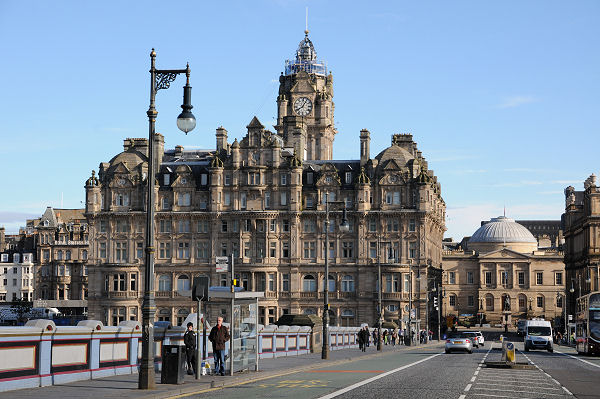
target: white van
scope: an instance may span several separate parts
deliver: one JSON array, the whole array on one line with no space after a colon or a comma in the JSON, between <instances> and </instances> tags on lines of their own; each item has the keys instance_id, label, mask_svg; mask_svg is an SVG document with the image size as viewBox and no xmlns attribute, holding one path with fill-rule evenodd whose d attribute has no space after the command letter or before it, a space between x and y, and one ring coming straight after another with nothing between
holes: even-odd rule
<instances>
[{"instance_id":1,"label":"white van","mask_svg":"<svg viewBox=\"0 0 600 399\"><path fill-rule=\"evenodd\" d=\"M527 320L525 327L524 349L526 353L531 349L546 349L550 352L553 352L552 328L550 322L542 319L535 319L531 320Z\"/></svg>"}]
</instances>

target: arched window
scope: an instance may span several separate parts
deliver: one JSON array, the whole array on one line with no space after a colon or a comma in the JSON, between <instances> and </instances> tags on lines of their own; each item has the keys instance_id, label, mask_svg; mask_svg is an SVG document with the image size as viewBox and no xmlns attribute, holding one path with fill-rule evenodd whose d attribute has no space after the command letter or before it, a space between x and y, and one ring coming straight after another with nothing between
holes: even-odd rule
<instances>
[{"instance_id":1,"label":"arched window","mask_svg":"<svg viewBox=\"0 0 600 399\"><path fill-rule=\"evenodd\" d=\"M60 260L64 259L63 258L63 251L58 251L57 255L57 259Z\"/></svg>"},{"instance_id":2,"label":"arched window","mask_svg":"<svg viewBox=\"0 0 600 399\"><path fill-rule=\"evenodd\" d=\"M189 314L190 313L189 309L183 308L181 309L179 309L177 313L177 325L181 326L182 325Z\"/></svg>"},{"instance_id":3,"label":"arched window","mask_svg":"<svg viewBox=\"0 0 600 399\"><path fill-rule=\"evenodd\" d=\"M354 317L354 311L350 309L346 309L345 311L344 309L341 315L343 317Z\"/></svg>"},{"instance_id":4,"label":"arched window","mask_svg":"<svg viewBox=\"0 0 600 399\"><path fill-rule=\"evenodd\" d=\"M494 309L494 298L492 294L486 294L485 298L486 306L486 311L493 311Z\"/></svg>"},{"instance_id":5,"label":"arched window","mask_svg":"<svg viewBox=\"0 0 600 399\"><path fill-rule=\"evenodd\" d=\"M342 291L347 292L354 292L355 290L354 279L351 275L347 275L342 278L342 283L341 281L342 287Z\"/></svg>"},{"instance_id":6,"label":"arched window","mask_svg":"<svg viewBox=\"0 0 600 399\"><path fill-rule=\"evenodd\" d=\"M88 258L88 252L87 250L83 250L82 253L82 260L87 260Z\"/></svg>"},{"instance_id":7,"label":"arched window","mask_svg":"<svg viewBox=\"0 0 600 399\"><path fill-rule=\"evenodd\" d=\"M449 297L449 306L452 307L456 307L457 305L457 296L455 294L451 294Z\"/></svg>"},{"instance_id":8,"label":"arched window","mask_svg":"<svg viewBox=\"0 0 600 399\"><path fill-rule=\"evenodd\" d=\"M331 292L335 291L335 279L333 275L329 275L329 280L328 291ZM325 280L323 277L322 282L322 287L326 286L325 285Z\"/></svg>"},{"instance_id":9,"label":"arched window","mask_svg":"<svg viewBox=\"0 0 600 399\"><path fill-rule=\"evenodd\" d=\"M164 308L159 310L158 319L158 321L166 321L170 322L171 320L171 310L166 308Z\"/></svg>"},{"instance_id":10,"label":"arched window","mask_svg":"<svg viewBox=\"0 0 600 399\"><path fill-rule=\"evenodd\" d=\"M180 275L177 280L177 290L180 291L185 291L190 290L190 280L188 276L186 275Z\"/></svg>"},{"instance_id":11,"label":"arched window","mask_svg":"<svg viewBox=\"0 0 600 399\"><path fill-rule=\"evenodd\" d=\"M167 291L171 291L171 277L168 275L161 275L159 278L159 282L158 287L159 285L159 291L163 291L163 292Z\"/></svg>"},{"instance_id":12,"label":"arched window","mask_svg":"<svg viewBox=\"0 0 600 399\"><path fill-rule=\"evenodd\" d=\"M71 260L71 252L72 251L68 250L66 252L66 260Z\"/></svg>"},{"instance_id":13,"label":"arched window","mask_svg":"<svg viewBox=\"0 0 600 399\"><path fill-rule=\"evenodd\" d=\"M303 279L303 291L306 292L316 292L317 288L316 287L316 281L313 275L305 275Z\"/></svg>"}]
</instances>

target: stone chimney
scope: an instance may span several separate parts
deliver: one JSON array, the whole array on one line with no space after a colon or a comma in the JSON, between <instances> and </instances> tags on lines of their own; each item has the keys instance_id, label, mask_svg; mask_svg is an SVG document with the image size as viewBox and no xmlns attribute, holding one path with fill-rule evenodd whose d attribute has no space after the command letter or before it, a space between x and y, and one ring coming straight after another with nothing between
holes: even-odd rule
<instances>
[{"instance_id":1,"label":"stone chimney","mask_svg":"<svg viewBox=\"0 0 600 399\"><path fill-rule=\"evenodd\" d=\"M154 170L156 174L158 171L164 155L164 136L159 133L155 133L153 140L153 156Z\"/></svg>"},{"instance_id":2,"label":"stone chimney","mask_svg":"<svg viewBox=\"0 0 600 399\"><path fill-rule=\"evenodd\" d=\"M227 150L227 135L228 133L226 129L221 126L216 129L216 149L217 153L218 153L224 150Z\"/></svg>"},{"instance_id":3,"label":"stone chimney","mask_svg":"<svg viewBox=\"0 0 600 399\"><path fill-rule=\"evenodd\" d=\"M369 161L370 157L370 132L366 129L362 129L360 132L360 165L363 166Z\"/></svg>"}]
</instances>

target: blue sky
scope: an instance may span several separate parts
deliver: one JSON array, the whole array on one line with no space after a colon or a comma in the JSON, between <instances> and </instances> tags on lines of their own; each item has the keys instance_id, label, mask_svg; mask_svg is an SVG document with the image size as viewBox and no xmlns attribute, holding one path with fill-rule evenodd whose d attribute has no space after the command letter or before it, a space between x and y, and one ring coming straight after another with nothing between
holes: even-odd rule
<instances>
[{"instance_id":1,"label":"blue sky","mask_svg":"<svg viewBox=\"0 0 600 399\"><path fill-rule=\"evenodd\" d=\"M564 207L563 189L570 184L581 190L584 179L599 170L597 161L600 119L600 1L531 1L375 2L320 1L158 2L0 1L0 43L2 87L0 98L0 188L0 224L13 233L30 217L41 215L46 206L83 207L85 180L92 171L122 150L123 137L147 137L149 49L156 47L158 68L183 68L188 61L192 69L193 103L198 127L186 137L176 127L175 120L180 111L183 77L157 96L157 130L165 135L166 146L215 148L214 129L220 125L228 129L230 139L243 136L253 114L269 127L275 118L278 76L303 37L306 5L309 9L309 31L320 59L326 60L334 76L336 135L334 159L358 159L360 128L371 130L371 157L389 145L392 133L411 132L441 182L447 209L447 236L458 238L472 233L482 220L500 215L506 205L507 215L518 219L559 219Z\"/></svg>"}]
</instances>

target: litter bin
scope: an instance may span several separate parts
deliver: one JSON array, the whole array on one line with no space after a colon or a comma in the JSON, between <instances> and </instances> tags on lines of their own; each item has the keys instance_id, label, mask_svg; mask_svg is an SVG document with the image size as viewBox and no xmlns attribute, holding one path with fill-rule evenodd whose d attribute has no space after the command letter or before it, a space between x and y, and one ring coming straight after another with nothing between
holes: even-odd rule
<instances>
[{"instance_id":1,"label":"litter bin","mask_svg":"<svg viewBox=\"0 0 600 399\"><path fill-rule=\"evenodd\" d=\"M186 347L183 345L162 345L162 359L161 382L163 384L183 384L185 372L186 354Z\"/></svg>"}]
</instances>

